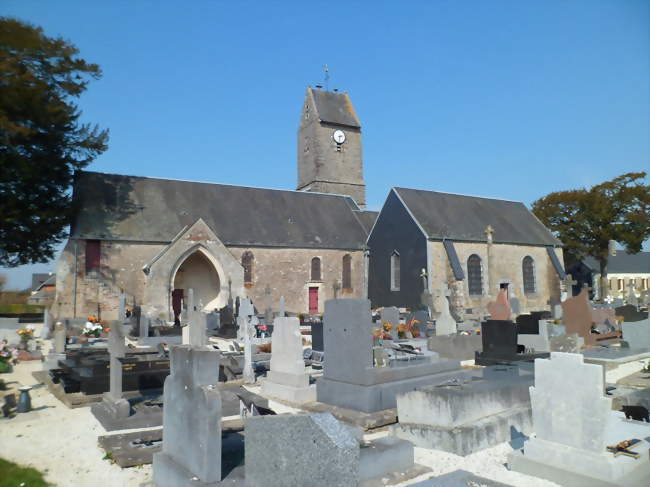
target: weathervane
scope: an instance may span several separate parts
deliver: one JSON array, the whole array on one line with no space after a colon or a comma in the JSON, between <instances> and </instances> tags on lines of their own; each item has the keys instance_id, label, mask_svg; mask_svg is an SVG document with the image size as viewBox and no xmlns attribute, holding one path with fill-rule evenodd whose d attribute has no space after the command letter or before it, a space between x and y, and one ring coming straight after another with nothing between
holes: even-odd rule
<instances>
[{"instance_id":1,"label":"weathervane","mask_svg":"<svg viewBox=\"0 0 650 487\"><path fill-rule=\"evenodd\" d=\"M327 64L323 66L324 74L325 72L324 79L325 87L326 91L329 91L329 78L330 78L328 65Z\"/></svg>"}]
</instances>

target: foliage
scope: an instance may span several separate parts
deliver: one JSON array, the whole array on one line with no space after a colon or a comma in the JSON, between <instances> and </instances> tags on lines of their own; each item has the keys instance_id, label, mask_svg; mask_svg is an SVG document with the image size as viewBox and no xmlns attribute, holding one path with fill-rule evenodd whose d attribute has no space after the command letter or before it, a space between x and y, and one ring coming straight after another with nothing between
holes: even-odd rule
<instances>
[{"instance_id":1,"label":"foliage","mask_svg":"<svg viewBox=\"0 0 650 487\"><path fill-rule=\"evenodd\" d=\"M78 121L81 113L74 102L86 89L88 82L101 76L100 68L78 57L79 49L64 39L47 37L42 29L11 18L0 17L0 132L0 255L0 265L10 267L29 263L46 262L53 257L55 245L63 240L72 210L70 188L75 170L85 167L107 148L108 131Z\"/></svg>"},{"instance_id":2,"label":"foliage","mask_svg":"<svg viewBox=\"0 0 650 487\"><path fill-rule=\"evenodd\" d=\"M14 463L1 459L0 460L0 487L14 487L18 486L33 487L47 487L52 485L45 481L43 474L35 469L28 467L22 467Z\"/></svg>"},{"instance_id":3,"label":"foliage","mask_svg":"<svg viewBox=\"0 0 650 487\"><path fill-rule=\"evenodd\" d=\"M643 243L650 235L650 185L644 184L645 172L627 173L590 188L556 192L550 194L534 202L531 210L563 243L569 254L568 262L574 262L590 255L600 262L600 270L603 277L607 275L608 247L610 239L622 244L629 253L636 253L640 251Z\"/></svg>"},{"instance_id":4,"label":"foliage","mask_svg":"<svg viewBox=\"0 0 650 487\"><path fill-rule=\"evenodd\" d=\"M33 305L17 303L12 304L6 304L0 305L0 314L5 315L35 314L43 313L43 307L38 305Z\"/></svg>"}]
</instances>

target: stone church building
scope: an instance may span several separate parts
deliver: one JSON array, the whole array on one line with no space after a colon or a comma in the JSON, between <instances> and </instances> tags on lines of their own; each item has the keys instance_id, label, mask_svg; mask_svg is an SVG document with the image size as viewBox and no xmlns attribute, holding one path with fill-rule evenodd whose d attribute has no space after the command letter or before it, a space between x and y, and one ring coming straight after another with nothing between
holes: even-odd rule
<instances>
[{"instance_id":1,"label":"stone church building","mask_svg":"<svg viewBox=\"0 0 650 487\"><path fill-rule=\"evenodd\" d=\"M250 296L259 311L276 307L282 295L288 312L322 314L325 300L336 297L369 297L374 305L418 306L417 298L426 285L433 290L448 281L467 297L466 307L483 305L496 286L507 283L515 294L526 298L528 306L540 309L559 291L558 275L563 271L548 249L561 246L520 202L515 211L503 212L510 202L495 203L488 211L475 211L484 199L462 196L464 204L432 192L392 188L381 213L366 210L361 134L361 124L348 95L308 87L302 109L297 142L298 183L295 191L130 176L81 171L76 174L73 190L75 212L68 241L57 264L56 297L51 311L59 318L98 315L104 319L116 318L119 294L125 293L130 304L141 305L144 312L170 321L179 315L190 287L205 311L221 308L238 297ZM494 239L489 245L479 231L491 225L494 229ZM530 287L530 272L516 273L521 266L533 266L534 289ZM455 261L480 257L479 267L468 260L467 269ZM476 294L475 274L481 269L481 295ZM427 285L419 275L425 269Z\"/></svg>"}]
</instances>

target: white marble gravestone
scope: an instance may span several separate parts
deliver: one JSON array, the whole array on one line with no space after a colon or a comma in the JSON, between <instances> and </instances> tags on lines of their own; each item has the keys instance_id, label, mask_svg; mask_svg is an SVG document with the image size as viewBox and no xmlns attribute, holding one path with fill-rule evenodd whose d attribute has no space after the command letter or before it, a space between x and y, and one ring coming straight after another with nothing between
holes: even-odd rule
<instances>
[{"instance_id":1,"label":"white marble gravestone","mask_svg":"<svg viewBox=\"0 0 650 487\"><path fill-rule=\"evenodd\" d=\"M153 455L153 476L156 487L204 487L220 485L222 479L221 470L221 419L222 405L220 393L217 386L219 370L219 352L206 347L182 346L171 346L171 374L165 379L164 392L163 427L164 440L161 452Z\"/></svg>"},{"instance_id":2,"label":"white marble gravestone","mask_svg":"<svg viewBox=\"0 0 650 487\"><path fill-rule=\"evenodd\" d=\"M309 376L306 371L303 356L302 337L300 333L300 323L297 317L279 317L274 320L274 329L272 337L272 352L269 371L266 380L262 386L262 393L292 402L299 403L312 402L316 400L316 387L309 385Z\"/></svg>"},{"instance_id":3,"label":"white marble gravestone","mask_svg":"<svg viewBox=\"0 0 650 487\"><path fill-rule=\"evenodd\" d=\"M515 451L509 457L509 466L513 470L551 480L562 485L591 486L611 486L616 485L643 486L650 476L650 464L647 460L650 448L650 444L644 439L650 437L650 424L626 420L623 413L611 411L611 397L604 396L604 379L602 366L593 364L585 364L581 354L553 352L550 359L535 359L535 386L530 388L534 435L525 442L523 452ZM607 447L632 438L643 439L633 450L641 455L646 461L641 461L607 452Z\"/></svg>"},{"instance_id":4,"label":"white marble gravestone","mask_svg":"<svg viewBox=\"0 0 650 487\"><path fill-rule=\"evenodd\" d=\"M435 326L435 335L449 335L457 333L457 323L451 314L449 302L447 297L451 292L447 289L442 291L442 294L439 307L440 311L439 315L436 319Z\"/></svg>"}]
</instances>

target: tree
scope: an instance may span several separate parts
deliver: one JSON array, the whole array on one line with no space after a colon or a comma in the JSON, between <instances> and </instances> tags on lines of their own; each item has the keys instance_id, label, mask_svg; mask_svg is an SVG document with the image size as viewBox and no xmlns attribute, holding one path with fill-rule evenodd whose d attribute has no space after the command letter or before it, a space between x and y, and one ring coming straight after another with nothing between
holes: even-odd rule
<instances>
[{"instance_id":1,"label":"tree","mask_svg":"<svg viewBox=\"0 0 650 487\"><path fill-rule=\"evenodd\" d=\"M650 237L650 185L644 184L645 172L627 173L588 189L583 189L555 192L533 202L532 211L563 243L570 262L580 260L588 255L599 261L601 278L601 289L605 289L610 239L622 244L628 253L638 253L641 249L644 241Z\"/></svg>"},{"instance_id":2,"label":"tree","mask_svg":"<svg viewBox=\"0 0 650 487\"><path fill-rule=\"evenodd\" d=\"M101 78L101 68L78 57L79 49L64 39L46 37L42 29L11 18L0 17L0 265L11 267L29 263L46 262L52 259L56 244L64 240L72 209L70 189L75 171L86 166L107 149L108 131L79 121L81 113L74 101L85 91L89 80Z\"/></svg>"}]
</instances>

